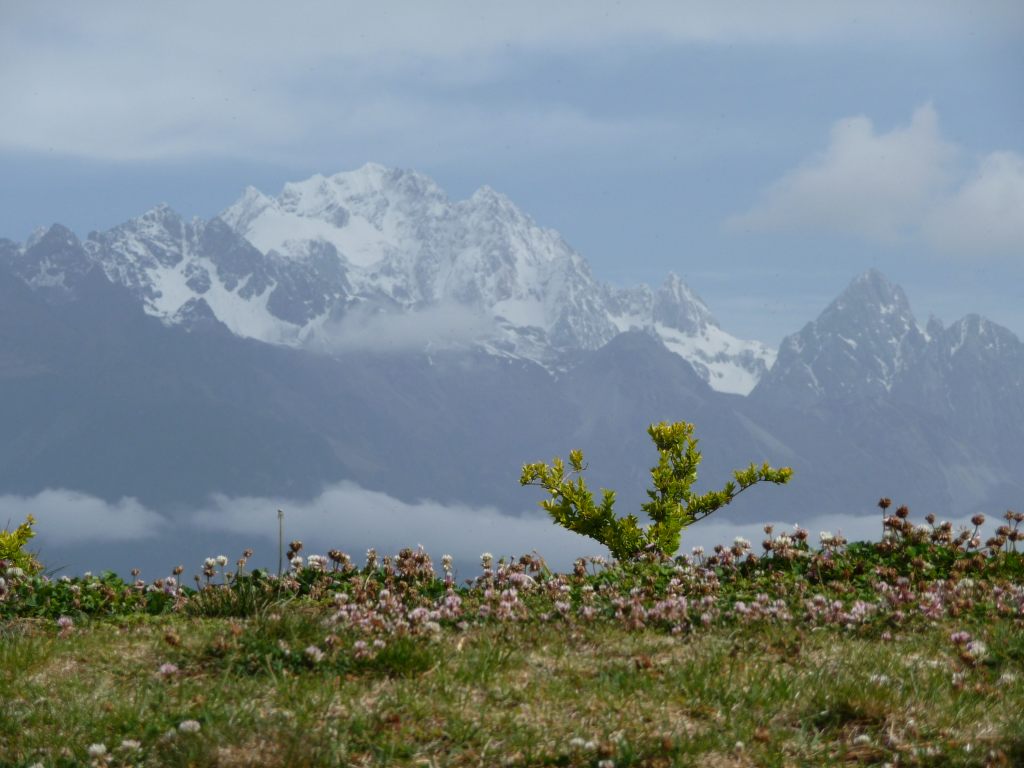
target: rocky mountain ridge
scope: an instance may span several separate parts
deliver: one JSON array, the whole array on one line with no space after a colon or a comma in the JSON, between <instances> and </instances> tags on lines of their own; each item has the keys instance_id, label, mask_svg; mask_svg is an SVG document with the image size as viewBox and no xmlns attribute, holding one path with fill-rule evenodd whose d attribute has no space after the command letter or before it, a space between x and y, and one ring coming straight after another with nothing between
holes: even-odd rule
<instances>
[{"instance_id":1,"label":"rocky mountain ridge","mask_svg":"<svg viewBox=\"0 0 1024 768\"><path fill-rule=\"evenodd\" d=\"M128 288L151 314L173 324L199 299L237 336L327 351L354 345L370 347L389 332L419 351L452 346L478 346L495 355L532 361L558 372L575 353L599 348L620 332L636 329L651 333L690 363L714 389L746 395L774 362L774 352L759 342L738 339L722 330L704 302L675 274L658 287L617 288L595 280L586 261L553 230L540 227L505 196L485 186L466 200L452 202L430 178L418 173L369 164L355 171L286 184L280 195L272 198L251 187L219 216L207 221L186 221L164 204L105 232L93 232L81 244L62 226L17 249L15 272L35 284L60 279L60 268L83 269L96 263L112 281Z\"/></svg>"}]
</instances>

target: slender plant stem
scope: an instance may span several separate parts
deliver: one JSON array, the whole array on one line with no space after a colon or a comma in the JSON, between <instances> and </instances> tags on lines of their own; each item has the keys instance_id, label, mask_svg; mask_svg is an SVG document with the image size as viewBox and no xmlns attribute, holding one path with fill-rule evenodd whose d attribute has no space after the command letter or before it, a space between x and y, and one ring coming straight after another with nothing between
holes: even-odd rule
<instances>
[{"instance_id":1,"label":"slender plant stem","mask_svg":"<svg viewBox=\"0 0 1024 768\"><path fill-rule=\"evenodd\" d=\"M278 577L281 578L283 571L283 526L284 512L280 508L277 512L279 525L278 538L279 550Z\"/></svg>"}]
</instances>

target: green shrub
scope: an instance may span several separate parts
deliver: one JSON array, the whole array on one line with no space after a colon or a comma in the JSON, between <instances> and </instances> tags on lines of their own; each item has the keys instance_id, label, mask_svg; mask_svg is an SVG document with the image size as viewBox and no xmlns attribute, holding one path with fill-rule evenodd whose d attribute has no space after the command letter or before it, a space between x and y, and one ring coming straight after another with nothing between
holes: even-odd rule
<instances>
[{"instance_id":1,"label":"green shrub","mask_svg":"<svg viewBox=\"0 0 1024 768\"><path fill-rule=\"evenodd\" d=\"M36 521L32 515L28 515L25 521L13 530L6 529L0 530L0 560L6 561L9 567L19 568L27 574L35 574L42 570L42 566L32 553L26 551L25 546L36 535L32 527Z\"/></svg>"},{"instance_id":2,"label":"green shrub","mask_svg":"<svg viewBox=\"0 0 1024 768\"><path fill-rule=\"evenodd\" d=\"M775 469L766 464L734 471L734 481L727 482L722 490L696 495L690 490L697 477L697 469L702 457L693 434L693 425L687 422L662 423L649 425L648 432L660 454L658 464L650 470L654 488L647 491L650 501L640 506L653 522L648 527L641 527L635 514L620 519L614 515L615 491L602 489L602 503L596 504L582 477L567 478L563 459L555 458L550 466L542 462L524 465L520 481L522 485L540 485L552 496L539 503L556 522L569 530L591 537L607 547L617 560L627 560L651 548L669 557L678 551L682 529L729 503L741 492L761 481L784 484L791 478L792 470L787 467ZM569 453L570 470L579 476L585 468L582 451L574 450Z\"/></svg>"}]
</instances>

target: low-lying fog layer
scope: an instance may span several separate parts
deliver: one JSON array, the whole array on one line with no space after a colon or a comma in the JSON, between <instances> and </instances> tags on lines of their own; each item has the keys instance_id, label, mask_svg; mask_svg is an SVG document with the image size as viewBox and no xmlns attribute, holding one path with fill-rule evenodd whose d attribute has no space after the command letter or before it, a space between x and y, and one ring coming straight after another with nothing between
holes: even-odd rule
<instances>
[{"instance_id":1,"label":"low-lying fog layer","mask_svg":"<svg viewBox=\"0 0 1024 768\"><path fill-rule=\"evenodd\" d=\"M92 496L61 489L46 490L32 497L0 496L0 525L18 525L29 513L35 517L37 536L30 545L48 569L70 575L90 571L114 570L124 575L137 566L148 580L168 573L176 564L184 565L187 574L198 573L205 557L224 554L233 560L247 547L256 551L251 566L277 569L278 510L284 510L284 541L303 540L304 554L323 553L332 548L342 549L361 564L368 548L375 548L383 556L404 547L422 545L438 563L442 554L452 554L462 577L475 574L481 552L513 557L536 550L556 569L566 569L576 557L608 553L599 543L557 527L540 508L527 509L519 516L503 514L494 509L442 504L427 500L411 504L343 481L308 501L268 498L215 496L201 509L166 514L147 508L132 498L111 504ZM684 531L682 552L730 543L738 536L748 539L759 552L763 523L732 523L728 507ZM813 544L821 531L844 535L849 541L878 539L881 533L881 514L868 516L823 515L795 521L809 530ZM794 521L772 521L777 532L794 527ZM952 520L956 528L971 526L966 518ZM991 516L986 529L997 524Z\"/></svg>"}]
</instances>

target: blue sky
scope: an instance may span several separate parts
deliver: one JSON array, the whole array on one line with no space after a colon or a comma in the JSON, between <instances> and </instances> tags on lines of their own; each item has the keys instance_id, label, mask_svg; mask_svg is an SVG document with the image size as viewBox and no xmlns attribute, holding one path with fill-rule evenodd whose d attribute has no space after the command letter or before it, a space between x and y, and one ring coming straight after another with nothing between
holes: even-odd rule
<instances>
[{"instance_id":1,"label":"blue sky","mask_svg":"<svg viewBox=\"0 0 1024 768\"><path fill-rule=\"evenodd\" d=\"M486 183L506 193L539 222L559 230L590 262L597 276L618 284L659 281L673 269L705 298L727 331L773 343L814 316L855 274L874 266L905 287L922 323L931 312L947 322L978 311L1024 335L1021 295L1024 249L1024 6L1018 2L633 2L259 3L0 2L0 235L22 240L36 227L60 220L80 233L106 228L165 201L186 215L210 216L231 203L248 183L275 194L284 182L376 162L420 170L434 177L455 199Z\"/></svg>"}]
</instances>

